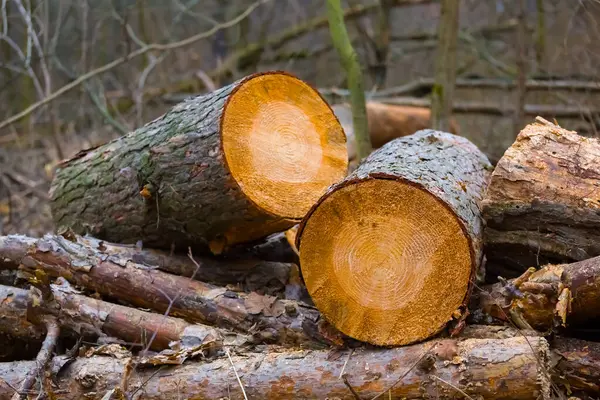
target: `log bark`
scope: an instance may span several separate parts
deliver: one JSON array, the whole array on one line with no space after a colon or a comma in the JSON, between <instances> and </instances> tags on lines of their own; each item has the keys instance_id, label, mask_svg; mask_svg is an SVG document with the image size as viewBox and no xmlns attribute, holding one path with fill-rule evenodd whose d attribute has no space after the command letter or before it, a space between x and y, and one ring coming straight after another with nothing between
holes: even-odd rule
<instances>
[{"instance_id":1,"label":"log bark","mask_svg":"<svg viewBox=\"0 0 600 400\"><path fill-rule=\"evenodd\" d=\"M242 398L243 394L231 368L237 372L248 398L307 399L319 398L356 399L339 375L344 374L349 385L362 399L415 399L424 398L457 399L465 397L457 388L470 396L488 399L548 399L550 387L547 372L548 345L545 339L538 337L518 337L507 339L486 339L444 340L391 349L363 349L335 354L325 351L299 351L246 354L211 361L190 362L180 366L164 366L158 372L156 368L138 368L127 381L128 393L138 392L136 398L153 399L208 398ZM61 399L101 399L109 390L119 387L128 359L94 356L90 358L80 358L65 366L56 377L55 395ZM12 392L1 380L16 386L32 362L0 363L0 400Z\"/></svg>"},{"instance_id":2,"label":"log bark","mask_svg":"<svg viewBox=\"0 0 600 400\"><path fill-rule=\"evenodd\" d=\"M480 310L484 314L503 320L511 319L516 325L522 328L531 327L538 330L547 331L560 326L577 325L583 325L592 319L600 316L600 256L569 264L556 265L550 264L538 270L531 268L521 276L506 282L501 282L487 286L473 298L472 310Z\"/></svg>"},{"instance_id":3,"label":"log bark","mask_svg":"<svg viewBox=\"0 0 600 400\"><path fill-rule=\"evenodd\" d=\"M429 108L386 104L382 103L369 101L366 105L367 112L368 128L370 139L373 149L377 149L393 139L410 135L420 130L430 128L431 126L430 121L431 113ZM346 103L332 106L334 112L340 121L346 135L347 139L348 158L351 163L356 161L356 147L352 122L352 112ZM457 122L451 118L449 132L455 134L459 134L459 128Z\"/></svg>"},{"instance_id":4,"label":"log bark","mask_svg":"<svg viewBox=\"0 0 600 400\"><path fill-rule=\"evenodd\" d=\"M181 103L161 117L126 135L96 148L84 150L59 165L50 190L52 215L59 230L70 229L79 234L87 234L113 242L131 244L141 241L148 247L185 249L189 246L203 252L220 253L233 244L249 242L290 227L297 223L329 185L345 176L347 167L344 135L330 108L317 92L304 82L283 72L270 72L251 75L213 92Z\"/></svg>"},{"instance_id":5,"label":"log bark","mask_svg":"<svg viewBox=\"0 0 600 400\"><path fill-rule=\"evenodd\" d=\"M505 153L496 167L482 205L483 214L487 224L485 235L487 261L511 266L523 270L530 266L583 260L600 255L600 196L598 189L600 182L600 168L596 162L600 154L600 140L580 136L575 132L566 130L539 117L536 122L525 127L518 136L515 142Z\"/></svg>"},{"instance_id":6,"label":"log bark","mask_svg":"<svg viewBox=\"0 0 600 400\"><path fill-rule=\"evenodd\" d=\"M391 141L369 156L357 169L342 182L333 186L310 211L300 225L297 235L303 278L316 306L333 325L348 336L378 345L405 344L426 338L442 330L453 317L459 320L467 304L472 281L481 263L483 226L478 205L489 177L490 164L484 154L465 138L434 130L422 130L412 135Z\"/></svg>"},{"instance_id":7,"label":"log bark","mask_svg":"<svg viewBox=\"0 0 600 400\"><path fill-rule=\"evenodd\" d=\"M1 285L0 286L0 333L7 334L19 338L29 338L32 340L37 341L42 340L45 332L44 329L29 321L28 314L29 297L27 290Z\"/></svg>"},{"instance_id":8,"label":"log bark","mask_svg":"<svg viewBox=\"0 0 600 400\"><path fill-rule=\"evenodd\" d=\"M118 299L134 306L151 309L162 314L168 311L170 316L179 317L188 321L208 324L250 334L254 342L264 342L313 347L319 347L342 340L339 333L330 333L323 321L319 321L319 311L301 302L277 299L276 297L253 292L246 294L183 277L166 273L122 258L109 256L92 247L76 241L71 241L61 236L46 235L43 239L35 239L22 236L9 236L2 239L10 242L9 251L3 252L0 245L0 259L9 258L25 272L42 273L52 278L63 277L75 285L98 293L110 299Z\"/></svg>"}]
</instances>

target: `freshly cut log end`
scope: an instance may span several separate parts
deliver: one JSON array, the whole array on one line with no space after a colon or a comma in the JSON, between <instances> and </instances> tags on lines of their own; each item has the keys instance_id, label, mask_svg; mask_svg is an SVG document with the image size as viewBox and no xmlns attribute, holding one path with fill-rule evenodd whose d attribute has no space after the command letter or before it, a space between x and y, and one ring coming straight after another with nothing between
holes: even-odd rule
<instances>
[{"instance_id":1,"label":"freshly cut log end","mask_svg":"<svg viewBox=\"0 0 600 400\"><path fill-rule=\"evenodd\" d=\"M346 176L348 165L345 134L332 110L319 93L301 80L283 72L266 72L248 76L213 92L181 102L163 116L128 134L96 148L85 150L61 164L52 183L50 192L52 213L58 230L71 230L79 234L87 234L109 242L131 244L141 240L146 247L187 250L191 246L195 252L223 253L235 245L254 241L296 225L328 187Z\"/></svg>"},{"instance_id":2,"label":"freshly cut log end","mask_svg":"<svg viewBox=\"0 0 600 400\"><path fill-rule=\"evenodd\" d=\"M431 130L422 130L410 136L392 141L368 157L352 175L328 191L311 210L300 226L297 240L303 277L315 305L336 328L350 337L377 345L402 345L425 339L440 331L454 317L459 317L470 289L470 282L480 262L482 225L477 204L482 195L489 163L483 154L466 139Z\"/></svg>"},{"instance_id":3,"label":"freshly cut log end","mask_svg":"<svg viewBox=\"0 0 600 400\"><path fill-rule=\"evenodd\" d=\"M258 76L243 83L231 94L222 117L221 133L225 158L231 174L247 197L261 208L271 213L291 219L301 219L330 185L340 180L345 176L347 168L347 158L344 133L338 121L326 102L309 85L289 75L272 73Z\"/></svg>"}]
</instances>

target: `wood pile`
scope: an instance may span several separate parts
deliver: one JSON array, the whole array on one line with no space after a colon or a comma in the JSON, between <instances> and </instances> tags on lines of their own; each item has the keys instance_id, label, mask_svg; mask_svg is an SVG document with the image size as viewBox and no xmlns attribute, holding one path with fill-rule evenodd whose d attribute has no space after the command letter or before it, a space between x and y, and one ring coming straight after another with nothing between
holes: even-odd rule
<instances>
[{"instance_id":1,"label":"wood pile","mask_svg":"<svg viewBox=\"0 0 600 400\"><path fill-rule=\"evenodd\" d=\"M456 134L425 129L385 140L351 172L343 125L317 91L288 73L272 72L252 75L207 95L190 99L130 134L66 160L57 170L50 193L57 230L40 238L15 235L0 237L0 399L378 399L459 398L502 399L599 398L600 383L600 334L594 331L600 320L600 252L595 250L600 200L599 140L582 137L540 118L525 127L494 169L478 147Z\"/></svg>"}]
</instances>

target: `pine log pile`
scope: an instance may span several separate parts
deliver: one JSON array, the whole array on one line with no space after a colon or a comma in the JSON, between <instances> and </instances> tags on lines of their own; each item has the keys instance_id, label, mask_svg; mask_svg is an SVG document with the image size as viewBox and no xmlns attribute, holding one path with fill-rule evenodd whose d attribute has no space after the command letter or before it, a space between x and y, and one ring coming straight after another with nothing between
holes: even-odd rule
<instances>
[{"instance_id":1,"label":"pine log pile","mask_svg":"<svg viewBox=\"0 0 600 400\"><path fill-rule=\"evenodd\" d=\"M594 251L600 178L594 156L600 153L599 140L582 137L540 118L525 127L495 169L478 148L462 136L423 128L387 139L351 172L343 125L320 95L302 81L284 72L255 74L207 95L190 99L135 132L64 161L52 183L52 210L58 229L39 238L18 235L0 236L0 399L181 399L185 398L370 399L466 398L503 399L598 398L600 389L600 254ZM373 125L396 123L372 113Z\"/></svg>"}]
</instances>

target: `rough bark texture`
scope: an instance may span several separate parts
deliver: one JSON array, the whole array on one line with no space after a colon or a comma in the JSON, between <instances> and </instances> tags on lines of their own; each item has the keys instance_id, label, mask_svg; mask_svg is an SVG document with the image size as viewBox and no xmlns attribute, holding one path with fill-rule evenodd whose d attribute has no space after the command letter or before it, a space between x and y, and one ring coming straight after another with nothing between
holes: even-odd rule
<instances>
[{"instance_id":1,"label":"rough bark texture","mask_svg":"<svg viewBox=\"0 0 600 400\"><path fill-rule=\"evenodd\" d=\"M0 285L0 297L5 293L10 293L11 301L0 302L0 310L2 317L0 321L0 331L22 338L39 339L44 334L44 329L29 322L28 309L34 308L36 315L50 315L55 317L64 333L68 331L77 335L99 337L105 342L115 342L158 351L168 348L171 341L179 342L193 338L201 342L209 337L215 340L222 340L224 336L223 332L214 328L198 324L191 324L181 319L148 312L80 295L65 282L61 285L51 285L52 300L42 302L37 307L33 307L27 290L8 287ZM234 341L240 343L245 340L232 334Z\"/></svg>"},{"instance_id":2,"label":"rough bark texture","mask_svg":"<svg viewBox=\"0 0 600 400\"><path fill-rule=\"evenodd\" d=\"M169 310L169 315L183 318L190 322L208 323L242 332L251 333L254 341L318 347L323 343L332 343L323 331L323 321L319 321L319 311L301 302L280 299L267 295L239 293L225 288L166 273L119 257L105 254L90 246L58 236L48 235L41 239L28 238L24 236L9 236L1 239L10 242L10 246L0 246L0 258L8 258L20 265L20 269L34 274L40 271L51 277L63 277L73 284L128 303L138 307L149 308L162 314ZM333 334L334 339L340 335Z\"/></svg>"},{"instance_id":3,"label":"rough bark texture","mask_svg":"<svg viewBox=\"0 0 600 400\"><path fill-rule=\"evenodd\" d=\"M518 326L524 328L530 326L538 330L547 331L557 326L576 325L581 325L596 317L600 317L600 256L590 259L570 264L556 265L548 265L535 272L533 268L520 277L511 280L506 283L500 282L486 287L474 297L473 309L477 309L490 316L504 320L510 318Z\"/></svg>"},{"instance_id":4,"label":"rough bark texture","mask_svg":"<svg viewBox=\"0 0 600 400\"><path fill-rule=\"evenodd\" d=\"M8 286L0 285L0 332L2 333L21 338L29 338L37 340L42 339L45 332L43 327L39 327L28 320L28 314L29 296L26 290Z\"/></svg>"},{"instance_id":5,"label":"rough bark texture","mask_svg":"<svg viewBox=\"0 0 600 400\"><path fill-rule=\"evenodd\" d=\"M531 266L582 260L600 255L600 195L598 189L600 182L600 140L580 136L575 132L566 130L538 117L538 120L523 129L512 146L508 149L497 165L482 205L482 211L487 224L485 233L486 255L491 267L495 264L504 264L523 270Z\"/></svg>"},{"instance_id":6,"label":"rough bark texture","mask_svg":"<svg viewBox=\"0 0 600 400\"><path fill-rule=\"evenodd\" d=\"M454 212L471 241L475 269L480 265L482 253L483 222L480 215L479 203L482 198L492 167L485 155L467 139L444 132L425 129L405 137L399 138L387 143L363 161L359 167L343 181L330 187L319 202L341 187L360 181L374 178L404 180L424 189L435 196ZM318 205L317 203L307 215L299 227L296 245L300 250L302 232L307 220Z\"/></svg>"},{"instance_id":7,"label":"rough bark texture","mask_svg":"<svg viewBox=\"0 0 600 400\"><path fill-rule=\"evenodd\" d=\"M193 277L198 280L224 286L230 284L240 285L245 291L261 290L271 294L283 292L290 279L293 270L299 268L292 262L269 261L258 258L262 255L266 257L266 249L259 251L258 246L267 246L267 241L235 254L220 257L200 256L194 256L195 261L199 264L200 268L187 256L179 253L173 254L156 249L148 248L141 248L131 245L125 245L103 241L90 237L75 236L76 241L90 246L107 255L116 256L125 260L151 268L155 267L166 272L187 277ZM278 247L274 244L268 248L275 251L271 259L290 259L290 255L284 254L284 243L277 243ZM291 253L289 245L285 244Z\"/></svg>"},{"instance_id":8,"label":"rough bark texture","mask_svg":"<svg viewBox=\"0 0 600 400\"><path fill-rule=\"evenodd\" d=\"M69 228L78 233L88 233L96 237L120 243L135 243L141 240L146 246L166 248L192 246L199 250L208 251L210 242L230 244L253 240L290 227L295 223L270 214L254 205L243 193L228 171L222 151L220 133L220 121L230 95L252 75L206 95L187 100L160 117L131 133L101 146L83 151L60 165L50 190L52 212L58 229Z\"/></svg>"},{"instance_id":9,"label":"rough bark texture","mask_svg":"<svg viewBox=\"0 0 600 400\"><path fill-rule=\"evenodd\" d=\"M553 381L566 388L568 394L583 392L589 395L600 396L600 343L585 341L571 338L557 337L552 342L552 354L550 360Z\"/></svg>"},{"instance_id":10,"label":"rough bark texture","mask_svg":"<svg viewBox=\"0 0 600 400\"><path fill-rule=\"evenodd\" d=\"M481 396L487 399L528 399L547 398L549 394L549 382L544 371L547 367L548 345L545 339L538 337L519 337L508 339L487 339L445 340L420 344L401 348L368 350L360 348L348 356L348 352L304 351L258 353L232 357L232 363L225 358L209 362L187 363L181 366L165 366L162 370L138 368L130 377L127 384L129 393L138 390L136 398L157 399L205 398L210 399L243 397L232 369L233 364L249 399L312 399L317 398L356 399L339 375L342 371L355 392L365 400L377 396L381 399L464 398L453 386L473 397ZM90 358L80 358L67 365L56 378L58 387L53 389L59 399L101 399L109 390L119 387L127 360L95 356ZM0 378L14 386L19 384L32 362L0 363ZM12 390L0 382L0 399L4 399Z\"/></svg>"},{"instance_id":11,"label":"rough bark texture","mask_svg":"<svg viewBox=\"0 0 600 400\"><path fill-rule=\"evenodd\" d=\"M370 139L373 149L377 149L393 139L410 135L420 130L432 127L430 121L431 114L430 109L426 107L415 107L387 104L370 101L366 105L368 124L368 128ZM350 108L347 104L338 104L331 107L342 125L347 138L347 145L349 161L356 161L356 147L354 133L352 123L352 112ZM449 126L449 132L455 134L459 134L459 128L457 122L451 118Z\"/></svg>"}]
</instances>

